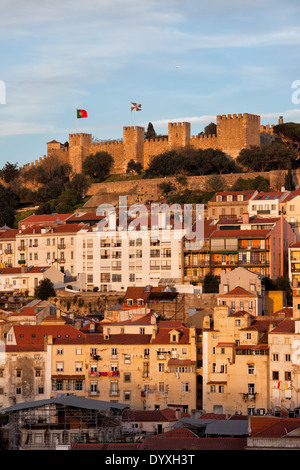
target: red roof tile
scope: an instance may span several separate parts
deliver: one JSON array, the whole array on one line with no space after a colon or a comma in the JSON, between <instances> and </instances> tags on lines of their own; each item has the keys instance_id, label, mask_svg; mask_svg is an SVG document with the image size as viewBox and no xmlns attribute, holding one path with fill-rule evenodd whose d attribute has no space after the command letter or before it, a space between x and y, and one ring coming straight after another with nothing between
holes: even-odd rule
<instances>
[{"instance_id":1,"label":"red roof tile","mask_svg":"<svg viewBox=\"0 0 300 470\"><path fill-rule=\"evenodd\" d=\"M211 238L227 238L231 237L238 238L265 238L270 234L271 230L272 229L268 229L254 230L250 229L248 230L217 230L211 234Z\"/></svg>"},{"instance_id":2,"label":"red roof tile","mask_svg":"<svg viewBox=\"0 0 300 470\"><path fill-rule=\"evenodd\" d=\"M54 338L60 338L79 339L78 336L79 334L82 342L85 336L84 334L72 326L70 325L14 325L14 330L17 344L20 346L35 344L44 344L44 338L46 335L50 335Z\"/></svg>"},{"instance_id":3,"label":"red roof tile","mask_svg":"<svg viewBox=\"0 0 300 470\"><path fill-rule=\"evenodd\" d=\"M221 297L226 296L232 297L233 296L248 296L246 297L252 296L250 297L256 296L243 288L239 286L237 286L232 290L224 294L220 294L219 296Z\"/></svg>"}]
</instances>

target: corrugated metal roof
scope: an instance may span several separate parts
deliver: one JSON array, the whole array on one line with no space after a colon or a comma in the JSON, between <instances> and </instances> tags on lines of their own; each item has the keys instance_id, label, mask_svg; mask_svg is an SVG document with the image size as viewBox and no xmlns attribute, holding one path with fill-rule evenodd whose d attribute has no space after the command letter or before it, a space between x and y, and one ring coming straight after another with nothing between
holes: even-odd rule
<instances>
[{"instance_id":1,"label":"corrugated metal roof","mask_svg":"<svg viewBox=\"0 0 300 470\"><path fill-rule=\"evenodd\" d=\"M68 396L62 397L49 399L26 402L19 403L5 409L1 409L1 413L6 412L13 412L30 408L36 408L53 404L65 405L74 407L94 410L105 411L111 409L117 409L122 410L128 408L128 405L120 403L114 403L106 401L102 401L93 399L84 398L76 396Z\"/></svg>"}]
</instances>

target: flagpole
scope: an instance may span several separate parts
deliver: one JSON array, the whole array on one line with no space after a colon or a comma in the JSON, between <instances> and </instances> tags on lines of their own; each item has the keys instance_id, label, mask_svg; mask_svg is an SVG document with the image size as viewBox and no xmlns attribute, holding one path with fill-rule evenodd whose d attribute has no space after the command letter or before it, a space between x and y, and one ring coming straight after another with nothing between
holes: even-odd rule
<instances>
[{"instance_id":1,"label":"flagpole","mask_svg":"<svg viewBox=\"0 0 300 470\"><path fill-rule=\"evenodd\" d=\"M78 134L78 118L77 109L76 112L76 134Z\"/></svg>"}]
</instances>

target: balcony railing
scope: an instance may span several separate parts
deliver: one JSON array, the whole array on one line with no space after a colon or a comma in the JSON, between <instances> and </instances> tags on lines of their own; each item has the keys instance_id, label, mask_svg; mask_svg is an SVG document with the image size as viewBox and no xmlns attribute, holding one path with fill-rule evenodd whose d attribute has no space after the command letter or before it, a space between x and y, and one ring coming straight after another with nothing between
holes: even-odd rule
<instances>
[{"instance_id":1,"label":"balcony railing","mask_svg":"<svg viewBox=\"0 0 300 470\"><path fill-rule=\"evenodd\" d=\"M66 245L64 244L58 244L58 249L65 249L66 247Z\"/></svg>"},{"instance_id":2,"label":"balcony railing","mask_svg":"<svg viewBox=\"0 0 300 470\"><path fill-rule=\"evenodd\" d=\"M26 264L26 260L20 260L19 259L18 264L23 264L21 265L25 264L24 265Z\"/></svg>"}]
</instances>

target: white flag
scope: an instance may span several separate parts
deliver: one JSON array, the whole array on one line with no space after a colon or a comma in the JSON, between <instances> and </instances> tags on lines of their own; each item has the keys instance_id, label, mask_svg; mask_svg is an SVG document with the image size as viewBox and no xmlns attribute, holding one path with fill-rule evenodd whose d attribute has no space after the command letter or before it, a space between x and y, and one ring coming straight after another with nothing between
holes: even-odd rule
<instances>
[{"instance_id":1,"label":"white flag","mask_svg":"<svg viewBox=\"0 0 300 470\"><path fill-rule=\"evenodd\" d=\"M136 103L132 103L131 101L131 111L141 111L141 104Z\"/></svg>"}]
</instances>

